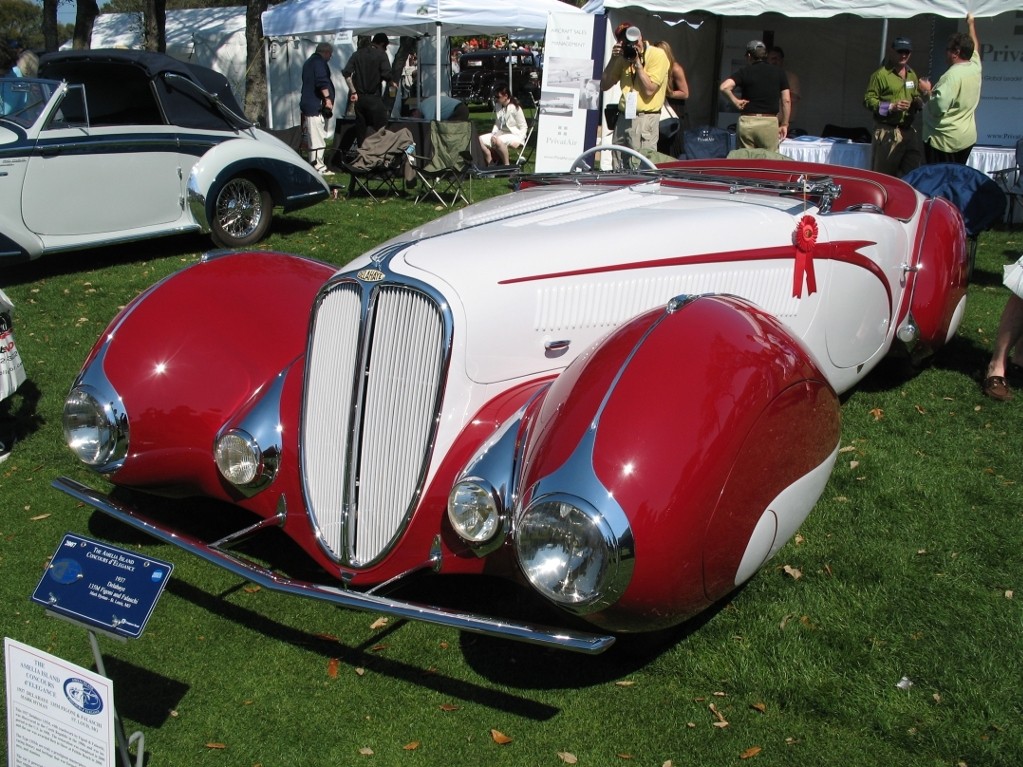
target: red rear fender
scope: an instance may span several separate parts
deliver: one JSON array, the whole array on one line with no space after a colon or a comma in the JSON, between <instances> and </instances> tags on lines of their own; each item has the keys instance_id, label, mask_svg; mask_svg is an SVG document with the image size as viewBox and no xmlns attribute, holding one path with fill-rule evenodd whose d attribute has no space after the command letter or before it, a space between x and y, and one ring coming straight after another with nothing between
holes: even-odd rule
<instances>
[{"instance_id":1,"label":"red rear fender","mask_svg":"<svg viewBox=\"0 0 1023 767\"><path fill-rule=\"evenodd\" d=\"M957 329L964 306L968 277L968 259L965 227L958 209L944 198L937 197L926 201L918 236L916 270L912 275L910 310L918 328L919 342L933 352L945 344Z\"/></svg>"}]
</instances>

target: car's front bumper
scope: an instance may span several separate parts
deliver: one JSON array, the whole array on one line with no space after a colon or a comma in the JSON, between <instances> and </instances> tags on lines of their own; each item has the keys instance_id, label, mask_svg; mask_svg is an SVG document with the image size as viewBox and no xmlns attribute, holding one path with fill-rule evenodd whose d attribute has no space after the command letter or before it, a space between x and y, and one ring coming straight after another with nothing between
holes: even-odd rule
<instances>
[{"instance_id":1,"label":"car's front bumper","mask_svg":"<svg viewBox=\"0 0 1023 767\"><path fill-rule=\"evenodd\" d=\"M223 541L208 543L193 536L157 523L138 509L67 477L59 477L52 483L55 488L108 515L163 542L172 544L264 588L289 594L323 601L346 608L378 612L397 617L431 623L470 632L589 654L598 654L609 648L615 637L518 623L431 606L399 601L369 593L288 578L253 562L244 559L220 547Z\"/></svg>"}]
</instances>

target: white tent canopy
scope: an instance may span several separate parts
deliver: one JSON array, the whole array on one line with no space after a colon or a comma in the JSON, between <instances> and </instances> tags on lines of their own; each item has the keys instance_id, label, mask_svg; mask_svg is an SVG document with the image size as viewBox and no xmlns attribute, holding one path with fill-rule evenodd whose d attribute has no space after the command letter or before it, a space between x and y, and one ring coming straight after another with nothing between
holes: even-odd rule
<instances>
[{"instance_id":1,"label":"white tent canopy","mask_svg":"<svg viewBox=\"0 0 1023 767\"><path fill-rule=\"evenodd\" d=\"M262 16L264 36L271 37L337 32L343 30L357 32L384 32L390 35L422 36L434 34L437 26L442 24L445 37L506 32L510 34L544 32L549 12L573 12L579 10L558 0L508 0L485 3L478 0L287 0L264 11Z\"/></svg>"},{"instance_id":2,"label":"white tent canopy","mask_svg":"<svg viewBox=\"0 0 1023 767\"><path fill-rule=\"evenodd\" d=\"M994 16L1011 10L1023 8L1023 3L1004 0L889 0L880 3L875 0L699 0L695 3L679 0L644 0L640 3L630 0L591 0L584 7L585 12L600 13L605 9L637 7L650 14L679 14L698 10L709 14L723 16L756 16L769 13L779 13L791 18L828 18L841 14L851 14L862 18L883 19L906 19L923 14L931 14L947 18L963 19L969 11L977 18Z\"/></svg>"},{"instance_id":3,"label":"white tent canopy","mask_svg":"<svg viewBox=\"0 0 1023 767\"><path fill-rule=\"evenodd\" d=\"M442 37L503 33L531 34L545 31L549 13L583 12L559 0L508 0L486 3L475 0L288 0L263 12L262 19L264 35L269 38L277 37L323 35L344 31L356 33L383 32L393 36L434 36L434 91L437 97L437 120L440 116L442 57ZM426 58L420 55L421 74Z\"/></svg>"},{"instance_id":4,"label":"white tent canopy","mask_svg":"<svg viewBox=\"0 0 1023 767\"><path fill-rule=\"evenodd\" d=\"M977 29L985 62L985 84L978 118L979 142L984 144L1013 145L1019 132L1017 113L1023 98L1013 74L1005 71L1019 65L998 52L1019 46L1011 40L1015 10L1023 8L1023 0L902 0L868 5L862 0L773 0L769 13L761 0L700 0L697 4L671 0L611 0L590 0L583 10L608 14L607 56L613 43L610 32L618 22L627 21L640 27L647 41L667 40L686 73L690 91L686 109L689 126L714 124L724 128L734 124L738 117L718 92L718 84L743 64L744 43L753 38L785 50L785 69L799 77L802 97L792 126L818 136L828 124L846 127L870 127L871 114L863 105L863 96L871 73L877 68L894 36L908 36L915 47L910 64L918 74L936 80L947 66L944 43L952 32L964 31L967 9L978 18Z\"/></svg>"}]
</instances>

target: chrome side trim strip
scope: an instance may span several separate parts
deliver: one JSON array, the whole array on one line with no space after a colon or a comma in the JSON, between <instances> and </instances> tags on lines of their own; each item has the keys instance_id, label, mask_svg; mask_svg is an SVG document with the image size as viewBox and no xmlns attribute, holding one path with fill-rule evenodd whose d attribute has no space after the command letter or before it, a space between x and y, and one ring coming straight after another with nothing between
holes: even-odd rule
<instances>
[{"instance_id":1,"label":"chrome side trim strip","mask_svg":"<svg viewBox=\"0 0 1023 767\"><path fill-rule=\"evenodd\" d=\"M593 655L603 652L615 642L614 637L503 621L499 619L400 601L346 589L287 578L265 568L218 549L192 536L155 524L140 512L70 478L60 477L53 481L52 486L78 500L163 542L172 544L200 558L264 588L289 594L319 600L345 608L379 612L406 619L426 622L459 630Z\"/></svg>"}]
</instances>

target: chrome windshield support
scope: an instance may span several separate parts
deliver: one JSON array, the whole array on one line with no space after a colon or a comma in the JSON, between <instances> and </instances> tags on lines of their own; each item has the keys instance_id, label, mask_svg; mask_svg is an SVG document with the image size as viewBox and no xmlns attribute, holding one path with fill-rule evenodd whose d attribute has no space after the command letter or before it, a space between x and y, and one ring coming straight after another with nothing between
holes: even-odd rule
<instances>
[{"instance_id":1,"label":"chrome windshield support","mask_svg":"<svg viewBox=\"0 0 1023 767\"><path fill-rule=\"evenodd\" d=\"M157 524L135 509L70 478L60 477L52 482L53 487L90 506L163 542L172 544L200 558L264 588L289 594L319 600L345 608L379 612L396 617L421 621L469 632L587 654L598 654L609 648L615 641L613 636L601 635L504 621L500 619L394 600L384 597L327 585L291 579L211 545L192 536Z\"/></svg>"}]
</instances>

